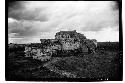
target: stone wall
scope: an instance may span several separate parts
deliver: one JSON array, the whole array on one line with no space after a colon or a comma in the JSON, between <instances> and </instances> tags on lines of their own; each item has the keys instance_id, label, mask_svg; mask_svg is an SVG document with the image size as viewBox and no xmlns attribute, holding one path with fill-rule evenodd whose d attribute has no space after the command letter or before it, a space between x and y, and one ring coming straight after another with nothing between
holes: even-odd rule
<instances>
[{"instance_id":1,"label":"stone wall","mask_svg":"<svg viewBox=\"0 0 125 83\"><path fill-rule=\"evenodd\" d=\"M87 39L86 38L84 35L84 34L77 33L76 31L61 31L57 33L56 32L55 39L40 39L41 43L39 44L32 44L28 46L25 47L25 52L24 50L26 57L33 57L34 59L38 59L42 61L50 59L52 55L56 55L58 52L59 51L63 53L65 53L69 52L69 53L73 51L75 54L75 50L77 52L84 52L82 53L86 52L95 53L95 50L97 46L97 42L94 38L93 40Z\"/></svg>"},{"instance_id":2,"label":"stone wall","mask_svg":"<svg viewBox=\"0 0 125 83\"><path fill-rule=\"evenodd\" d=\"M57 33L56 32L55 39L59 40L61 43L62 44L62 50L75 50L75 49L80 49L80 47L82 47L83 45L81 46L81 42L80 42L82 38L83 40L87 38L82 34L76 32L75 30L74 31L61 31ZM84 48L85 50L86 48ZM85 46L84 47L85 47Z\"/></svg>"},{"instance_id":3,"label":"stone wall","mask_svg":"<svg viewBox=\"0 0 125 83\"><path fill-rule=\"evenodd\" d=\"M84 43L87 47L90 53L95 53L97 46L97 40L93 39L95 40L91 39L85 39Z\"/></svg>"},{"instance_id":4,"label":"stone wall","mask_svg":"<svg viewBox=\"0 0 125 83\"><path fill-rule=\"evenodd\" d=\"M43 46L39 47L36 46L38 45L33 45L25 46L25 52L24 50L25 54L25 57L32 57L33 59L37 59L43 61L45 61L51 58L52 55L57 53L57 50L61 50L61 45L57 44L52 44L52 42L50 46L50 44L48 45Z\"/></svg>"},{"instance_id":5,"label":"stone wall","mask_svg":"<svg viewBox=\"0 0 125 83\"><path fill-rule=\"evenodd\" d=\"M43 49L35 47L31 47L30 45L30 47L26 46L25 49L24 53L25 51L25 57L32 57L33 59L37 59L43 61L45 61L51 58L51 54L52 55L49 49Z\"/></svg>"}]
</instances>

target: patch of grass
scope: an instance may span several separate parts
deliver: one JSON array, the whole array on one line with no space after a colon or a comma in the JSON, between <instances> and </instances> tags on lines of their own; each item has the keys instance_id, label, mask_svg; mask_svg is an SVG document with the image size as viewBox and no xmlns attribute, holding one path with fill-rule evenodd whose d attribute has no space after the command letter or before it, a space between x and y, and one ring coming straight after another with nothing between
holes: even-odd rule
<instances>
[{"instance_id":1,"label":"patch of grass","mask_svg":"<svg viewBox=\"0 0 125 83\"><path fill-rule=\"evenodd\" d=\"M118 47L118 43L111 44L110 47L109 47L107 43L100 43L96 53L94 54L83 54L85 53L77 54L72 56L72 53L69 57L69 55L64 54L60 57L56 56L57 57L52 57L52 59L50 61L42 62L41 61L30 58L28 58L24 57L24 53L23 50L15 50L11 48L12 49L9 53L8 57L7 61L8 60L7 68L8 76L9 79L14 80L24 79L26 80L30 78L40 78L38 79L45 78L66 78L65 76L57 74L57 73L51 71L47 68L45 67L41 67L45 64L48 64L45 66L53 68L51 67L53 67L59 70L65 70L65 71L73 73L77 75L77 77L82 78L82 77L91 78L95 77L96 78L104 77L107 78L107 77L112 78L118 79L119 76L120 78L120 74L119 74L121 70L119 67L123 67L121 66L120 59L122 63L122 55L123 57L121 50L119 53ZM102 51L101 48L104 48ZM62 56L65 55L65 57ZM114 46L115 45L117 46Z\"/></svg>"}]
</instances>

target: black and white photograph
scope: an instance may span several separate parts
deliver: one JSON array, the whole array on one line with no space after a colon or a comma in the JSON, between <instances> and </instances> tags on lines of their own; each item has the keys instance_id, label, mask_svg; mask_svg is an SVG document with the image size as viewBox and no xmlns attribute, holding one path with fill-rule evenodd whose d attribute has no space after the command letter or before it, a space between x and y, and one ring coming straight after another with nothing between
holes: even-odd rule
<instances>
[{"instance_id":1,"label":"black and white photograph","mask_svg":"<svg viewBox=\"0 0 125 83\"><path fill-rule=\"evenodd\" d=\"M96 82L109 81L123 81L123 48L121 16L121 8L122 0L112 1L54 1L16 1L8 0L7 5L8 9L7 16L8 21L7 22L6 33L7 35L6 40L7 44L5 60L6 61L5 68L5 77L6 81L51 81L55 81L80 82L91 82L98 81Z\"/></svg>"}]
</instances>

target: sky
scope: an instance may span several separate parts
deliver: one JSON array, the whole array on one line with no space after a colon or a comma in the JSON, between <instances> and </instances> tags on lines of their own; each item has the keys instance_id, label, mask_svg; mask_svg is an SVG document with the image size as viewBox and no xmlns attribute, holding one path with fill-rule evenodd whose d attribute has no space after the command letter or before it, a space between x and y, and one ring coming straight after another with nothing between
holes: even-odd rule
<instances>
[{"instance_id":1,"label":"sky","mask_svg":"<svg viewBox=\"0 0 125 83\"><path fill-rule=\"evenodd\" d=\"M119 41L119 12L118 3L113 1L19 1L15 2L10 2L8 5L8 39L9 39L8 43L35 43L40 42L40 39L48 39L55 38L55 34L60 31L70 31L75 30L80 33L84 34L88 39L95 39L99 42L111 41L112 42Z\"/></svg>"}]
</instances>

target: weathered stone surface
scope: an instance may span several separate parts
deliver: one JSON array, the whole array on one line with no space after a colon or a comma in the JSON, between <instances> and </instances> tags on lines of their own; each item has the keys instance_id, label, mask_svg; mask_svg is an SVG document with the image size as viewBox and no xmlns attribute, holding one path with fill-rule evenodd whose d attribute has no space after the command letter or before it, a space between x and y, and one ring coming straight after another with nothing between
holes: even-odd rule
<instances>
[{"instance_id":1,"label":"weathered stone surface","mask_svg":"<svg viewBox=\"0 0 125 83\"><path fill-rule=\"evenodd\" d=\"M95 51L97 47L97 41L94 39L95 40L85 39L84 43L87 47L90 52L95 53Z\"/></svg>"},{"instance_id":2,"label":"weathered stone surface","mask_svg":"<svg viewBox=\"0 0 125 83\"><path fill-rule=\"evenodd\" d=\"M61 31L57 33L56 32L55 39L56 39L60 41L62 45L62 50L72 50L79 49L81 44L80 45L80 41L85 39L87 38L83 35L79 33L78 34L75 30L73 31ZM82 47L82 46L81 45L81 47Z\"/></svg>"},{"instance_id":3,"label":"weathered stone surface","mask_svg":"<svg viewBox=\"0 0 125 83\"><path fill-rule=\"evenodd\" d=\"M25 52L24 50L25 54L26 57L31 57L30 52L31 54L31 47L29 47L25 46Z\"/></svg>"},{"instance_id":4,"label":"weathered stone surface","mask_svg":"<svg viewBox=\"0 0 125 83\"><path fill-rule=\"evenodd\" d=\"M95 51L97 47L97 41L95 39L91 40L86 38L84 35L84 34L77 33L74 29L74 31L61 31L56 33L55 38L56 39L40 39L41 43L42 44L31 44L25 47L25 52L24 50L26 57L34 57L32 58L42 60L51 59L49 58L53 55L57 55L58 50L59 51L63 53L71 53L71 51L74 51L75 54L75 52L90 53L95 53Z\"/></svg>"}]
</instances>

